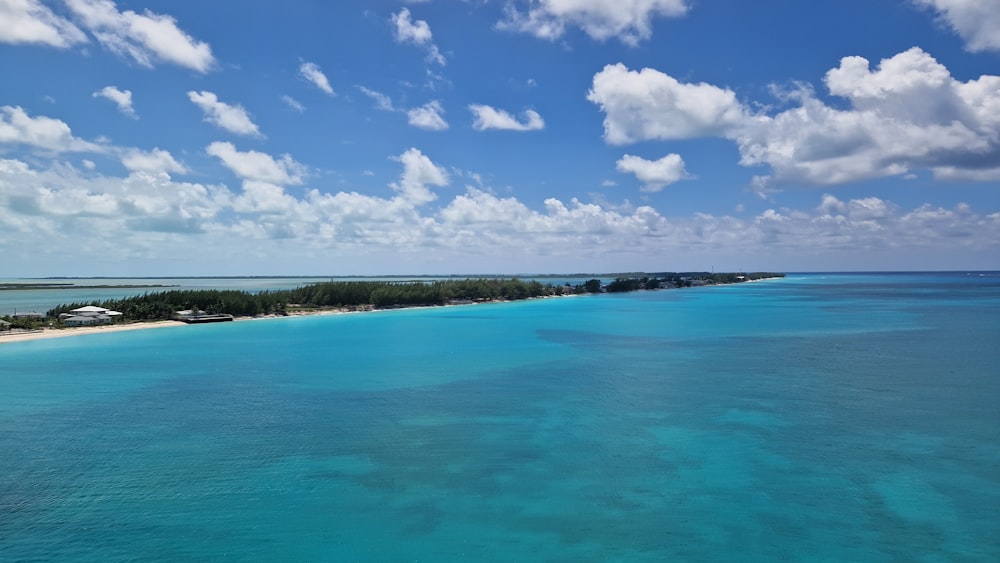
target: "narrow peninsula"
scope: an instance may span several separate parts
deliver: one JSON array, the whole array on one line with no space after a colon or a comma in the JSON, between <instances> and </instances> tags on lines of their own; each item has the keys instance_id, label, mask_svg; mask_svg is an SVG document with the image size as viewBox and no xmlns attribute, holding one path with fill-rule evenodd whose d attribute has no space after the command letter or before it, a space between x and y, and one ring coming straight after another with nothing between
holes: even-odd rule
<instances>
[{"instance_id":1,"label":"narrow peninsula","mask_svg":"<svg viewBox=\"0 0 1000 563\"><path fill-rule=\"evenodd\" d=\"M651 274L621 274L601 275L576 284L556 284L516 278L476 278L423 281L399 281L375 280L318 282L292 289L258 291L201 289L191 290L180 289L151 292L136 296L97 302L63 304L50 309L45 315L26 318L3 318L0 322L0 342L12 339L3 337L23 334L91 332L109 325L115 328L188 324L250 318L417 307L456 305L573 295L659 290L740 283L784 277L782 273L763 272L743 273L667 272ZM93 321L80 328L80 312L92 313Z\"/></svg>"}]
</instances>

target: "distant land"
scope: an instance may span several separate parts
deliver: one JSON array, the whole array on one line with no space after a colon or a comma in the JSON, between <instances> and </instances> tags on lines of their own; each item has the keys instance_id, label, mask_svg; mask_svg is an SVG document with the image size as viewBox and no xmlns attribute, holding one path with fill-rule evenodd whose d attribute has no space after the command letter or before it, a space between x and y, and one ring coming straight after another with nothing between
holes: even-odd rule
<instances>
[{"instance_id":1,"label":"distant land","mask_svg":"<svg viewBox=\"0 0 1000 563\"><path fill-rule=\"evenodd\" d=\"M528 281L517 278L438 278L425 281L354 280L311 283L292 289L259 291L200 289L165 291L99 302L61 304L47 312L46 317L56 318L82 306L90 305L121 312L123 319L138 321L171 319L180 310L239 316L255 316L337 308L358 309L440 305L591 293L635 291L737 283L785 276L781 273L763 272L745 273L666 272L651 274L619 275L606 285L598 278L591 278L577 285L543 283L535 279Z\"/></svg>"},{"instance_id":2,"label":"distant land","mask_svg":"<svg viewBox=\"0 0 1000 563\"><path fill-rule=\"evenodd\" d=\"M177 287L176 285L160 284L121 284L99 285L81 285L69 283L0 283L0 291L9 290L45 290L86 289L131 289L154 288L162 288ZM76 278L79 279L112 279L110 278ZM142 278L126 278L129 279L144 279ZM57 278L60 279L74 279L72 278Z\"/></svg>"}]
</instances>

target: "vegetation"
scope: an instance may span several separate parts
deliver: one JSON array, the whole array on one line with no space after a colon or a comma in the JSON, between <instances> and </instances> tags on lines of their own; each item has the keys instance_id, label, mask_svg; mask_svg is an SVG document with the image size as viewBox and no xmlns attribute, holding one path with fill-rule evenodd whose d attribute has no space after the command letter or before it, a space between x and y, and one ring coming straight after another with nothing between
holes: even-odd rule
<instances>
[{"instance_id":1,"label":"vegetation","mask_svg":"<svg viewBox=\"0 0 1000 563\"><path fill-rule=\"evenodd\" d=\"M139 296L93 303L72 303L57 306L46 313L50 318L86 305L95 305L123 313L123 318L134 321L170 319L179 310L197 310L212 314L230 314L236 316L255 316L269 314L285 314L290 311L331 308L359 309L441 305L445 304L524 299L554 295L629 291L739 282L783 275L770 273L736 274L690 273L661 273L621 276L605 286L596 278L575 286L557 286L512 278L449 279L428 282L414 281L335 281L310 284L295 289L266 291L254 293L236 290L174 290L146 293Z\"/></svg>"}]
</instances>

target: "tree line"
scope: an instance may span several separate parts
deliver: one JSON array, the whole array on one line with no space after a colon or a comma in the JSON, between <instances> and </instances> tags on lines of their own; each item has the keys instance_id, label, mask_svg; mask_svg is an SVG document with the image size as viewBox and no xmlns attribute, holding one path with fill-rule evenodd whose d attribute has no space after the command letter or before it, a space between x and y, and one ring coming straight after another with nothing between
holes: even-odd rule
<instances>
[{"instance_id":1,"label":"tree line","mask_svg":"<svg viewBox=\"0 0 1000 563\"><path fill-rule=\"evenodd\" d=\"M652 275L619 277L605 286L598 278L576 285L554 285L533 280L527 281L516 278L487 278L423 282L367 281L337 281L314 283L291 289L254 292L238 290L180 289L145 293L138 296L94 302L61 304L48 311L46 316L55 317L85 305L94 305L123 313L125 319L138 321L169 319L180 310L194 310L212 314L230 314L236 316L254 316L272 314L285 314L290 311L329 308L390 308L394 307L443 305L447 303L516 300L555 295L630 291L674 287L685 287L695 284L737 283L743 281L784 275L769 273L739 274L679 273L663 273Z\"/></svg>"}]
</instances>

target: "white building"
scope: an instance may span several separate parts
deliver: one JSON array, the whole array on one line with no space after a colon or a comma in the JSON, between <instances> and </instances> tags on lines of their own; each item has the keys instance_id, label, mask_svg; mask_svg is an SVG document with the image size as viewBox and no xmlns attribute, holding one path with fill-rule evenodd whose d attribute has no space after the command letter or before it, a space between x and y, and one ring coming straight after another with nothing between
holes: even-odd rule
<instances>
[{"instance_id":1,"label":"white building","mask_svg":"<svg viewBox=\"0 0 1000 563\"><path fill-rule=\"evenodd\" d=\"M68 313L61 314L60 318L65 326L87 326L103 324L110 324L123 313L104 308L93 306L85 306L73 310Z\"/></svg>"}]
</instances>

